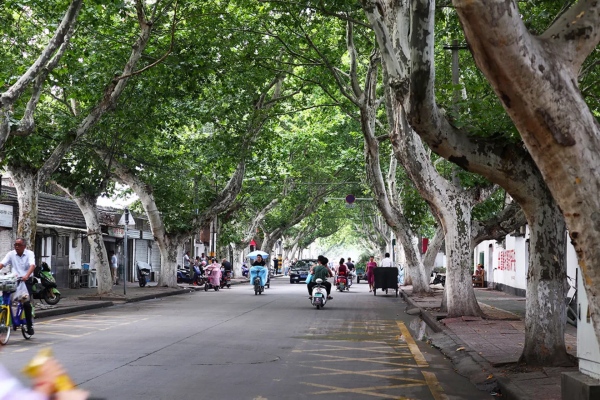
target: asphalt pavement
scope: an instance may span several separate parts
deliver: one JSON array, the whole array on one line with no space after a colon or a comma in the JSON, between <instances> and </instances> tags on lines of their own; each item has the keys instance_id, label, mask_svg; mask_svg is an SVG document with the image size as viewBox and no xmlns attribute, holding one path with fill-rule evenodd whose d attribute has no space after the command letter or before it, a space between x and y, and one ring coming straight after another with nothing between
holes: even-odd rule
<instances>
[{"instance_id":1,"label":"asphalt pavement","mask_svg":"<svg viewBox=\"0 0 600 400\"><path fill-rule=\"evenodd\" d=\"M255 296L251 285L241 285L219 291L197 292L40 320L35 326L36 335L28 342L16 331L0 354L0 363L26 383L19 371L41 348L51 347L77 384L97 398L114 399L303 399L366 399L370 398L411 399L484 399L492 396L478 390L466 379L456 374L450 361L422 340L426 333L424 322L403 312L407 305L393 294L372 296L366 283L354 284L348 293L333 292L334 299L319 311L310 305L305 284L291 284L285 277L272 279L272 285L263 295Z\"/></svg>"}]
</instances>

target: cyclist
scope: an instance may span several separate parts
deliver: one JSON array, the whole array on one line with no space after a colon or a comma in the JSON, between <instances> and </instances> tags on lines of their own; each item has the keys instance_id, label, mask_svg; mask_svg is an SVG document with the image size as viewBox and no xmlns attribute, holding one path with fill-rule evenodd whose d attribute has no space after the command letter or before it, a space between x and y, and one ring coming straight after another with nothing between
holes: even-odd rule
<instances>
[{"instance_id":1,"label":"cyclist","mask_svg":"<svg viewBox=\"0 0 600 400\"><path fill-rule=\"evenodd\" d=\"M16 238L14 245L15 250L9 251L0 264L0 270L5 266L10 265L18 278L25 283L29 294L29 301L23 303L23 308L25 312L28 335L33 335L34 333L32 318L32 308L31 304L32 294L32 283L31 275L33 274L35 267L35 259L34 252L26 249L26 240L23 238Z\"/></svg>"}]
</instances>

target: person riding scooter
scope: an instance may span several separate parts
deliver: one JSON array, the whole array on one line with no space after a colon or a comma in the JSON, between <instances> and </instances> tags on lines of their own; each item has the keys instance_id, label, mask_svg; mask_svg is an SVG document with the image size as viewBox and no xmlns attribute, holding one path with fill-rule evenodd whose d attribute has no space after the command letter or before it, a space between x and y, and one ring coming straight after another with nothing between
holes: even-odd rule
<instances>
[{"instance_id":1,"label":"person riding scooter","mask_svg":"<svg viewBox=\"0 0 600 400\"><path fill-rule=\"evenodd\" d=\"M257 255L256 260L252 263L252 267L250 269L250 283L254 286L254 281L257 276L260 280L260 285L263 291L266 284L269 271L265 266L266 264L261 255Z\"/></svg>"},{"instance_id":2,"label":"person riding scooter","mask_svg":"<svg viewBox=\"0 0 600 400\"><path fill-rule=\"evenodd\" d=\"M210 284L214 287L219 287L220 285L221 271L221 266L216 261L216 259L212 259L212 264L211 264L205 268L206 276L210 281Z\"/></svg>"},{"instance_id":3,"label":"person riding scooter","mask_svg":"<svg viewBox=\"0 0 600 400\"><path fill-rule=\"evenodd\" d=\"M319 254L318 259L318 263L311 268L310 273L312 276L311 281L307 285L309 296L309 298L312 298L312 291L313 287L317 284L316 281L318 278L322 279L322 285L326 287L327 295L327 299L332 300L331 291L332 286L330 282L327 282L327 278L334 276L331 270L327 265L329 260L325 257Z\"/></svg>"},{"instance_id":4,"label":"person riding scooter","mask_svg":"<svg viewBox=\"0 0 600 400\"><path fill-rule=\"evenodd\" d=\"M337 286L339 290L340 289L340 285L342 282L344 286L348 287L350 286L349 273L348 269L344 262L344 258L342 258L339 263L338 267L337 276L335 281Z\"/></svg>"}]
</instances>

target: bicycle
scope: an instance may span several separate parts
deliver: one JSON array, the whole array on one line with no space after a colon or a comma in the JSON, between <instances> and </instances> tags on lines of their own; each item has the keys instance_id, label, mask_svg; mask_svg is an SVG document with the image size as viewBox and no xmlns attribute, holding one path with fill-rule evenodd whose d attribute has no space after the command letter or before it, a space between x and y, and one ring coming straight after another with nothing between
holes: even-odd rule
<instances>
[{"instance_id":1,"label":"bicycle","mask_svg":"<svg viewBox=\"0 0 600 400\"><path fill-rule=\"evenodd\" d=\"M0 278L0 289L2 292L2 301L0 305L0 345L7 345L11 333L11 329L17 330L20 326L23 337L28 340L32 337L27 332L26 320L23 316L23 306L21 302L18 302L16 313L13 315L11 296L16 290L16 287L19 280L16 276L4 276Z\"/></svg>"}]
</instances>

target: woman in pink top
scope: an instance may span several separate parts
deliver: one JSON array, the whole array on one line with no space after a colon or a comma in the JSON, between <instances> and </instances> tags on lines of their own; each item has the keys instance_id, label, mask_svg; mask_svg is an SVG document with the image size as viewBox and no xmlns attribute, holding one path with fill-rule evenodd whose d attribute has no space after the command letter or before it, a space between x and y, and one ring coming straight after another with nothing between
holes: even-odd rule
<instances>
[{"instance_id":1,"label":"woman in pink top","mask_svg":"<svg viewBox=\"0 0 600 400\"><path fill-rule=\"evenodd\" d=\"M374 269L377 268L377 264L378 263L374 262L374 257L370 257L370 261L366 264L366 270L367 278L369 286L371 292L373 291L374 279Z\"/></svg>"}]
</instances>

